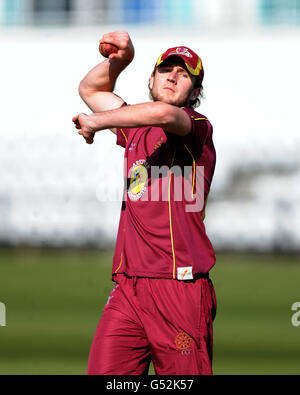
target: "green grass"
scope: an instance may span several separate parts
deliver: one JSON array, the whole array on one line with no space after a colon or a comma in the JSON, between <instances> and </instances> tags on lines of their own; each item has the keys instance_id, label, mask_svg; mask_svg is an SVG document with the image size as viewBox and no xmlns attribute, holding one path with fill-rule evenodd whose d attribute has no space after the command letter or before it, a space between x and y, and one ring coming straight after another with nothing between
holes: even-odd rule
<instances>
[{"instance_id":1,"label":"green grass","mask_svg":"<svg viewBox=\"0 0 300 395\"><path fill-rule=\"evenodd\" d=\"M85 374L90 344L103 308L114 283L110 282L112 251L51 249L26 249L0 249L0 302L6 303L7 315L7 327L0 327L0 374ZM214 374L300 374L300 327L293 327L291 323L291 305L300 299L300 257L292 256L244 255L217 254L217 265L211 270L211 277L215 285L218 303L218 309L214 327ZM153 367L149 372L153 375Z\"/></svg>"},{"instance_id":2,"label":"green grass","mask_svg":"<svg viewBox=\"0 0 300 395\"><path fill-rule=\"evenodd\" d=\"M211 276L214 281L218 302L218 310L215 322L214 362L215 374L300 374L300 327L293 327L291 323L291 305L300 299L299 281L300 277L300 258L293 256L264 256L231 255L219 257L218 263L212 271Z\"/></svg>"}]
</instances>

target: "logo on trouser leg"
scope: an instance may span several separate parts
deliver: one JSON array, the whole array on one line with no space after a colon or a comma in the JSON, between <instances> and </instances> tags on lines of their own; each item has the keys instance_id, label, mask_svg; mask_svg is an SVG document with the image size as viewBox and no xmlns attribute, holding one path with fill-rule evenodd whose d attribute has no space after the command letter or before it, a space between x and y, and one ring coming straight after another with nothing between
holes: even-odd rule
<instances>
[{"instance_id":1,"label":"logo on trouser leg","mask_svg":"<svg viewBox=\"0 0 300 395\"><path fill-rule=\"evenodd\" d=\"M113 288L111 293L108 297L106 305L108 305L113 297L114 297L113 292L115 292L118 286L118 284L113 287L115 288Z\"/></svg>"},{"instance_id":2,"label":"logo on trouser leg","mask_svg":"<svg viewBox=\"0 0 300 395\"><path fill-rule=\"evenodd\" d=\"M192 339L188 334L183 331L182 330L175 338L175 344L178 350L180 350L182 355L187 355L191 353L192 349L191 347L192 343Z\"/></svg>"}]
</instances>

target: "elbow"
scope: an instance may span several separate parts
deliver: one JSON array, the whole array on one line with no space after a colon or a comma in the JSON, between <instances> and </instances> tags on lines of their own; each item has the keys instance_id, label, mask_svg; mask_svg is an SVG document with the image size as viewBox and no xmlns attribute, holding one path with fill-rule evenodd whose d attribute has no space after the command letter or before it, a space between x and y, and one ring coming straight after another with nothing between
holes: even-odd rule
<instances>
[{"instance_id":1,"label":"elbow","mask_svg":"<svg viewBox=\"0 0 300 395\"><path fill-rule=\"evenodd\" d=\"M158 106L157 111L158 122L161 126L166 127L175 123L176 121L176 114L173 108L173 106L162 102L156 102Z\"/></svg>"},{"instance_id":2,"label":"elbow","mask_svg":"<svg viewBox=\"0 0 300 395\"><path fill-rule=\"evenodd\" d=\"M85 99L88 93L88 90L86 84L84 80L82 80L79 85L78 90L78 92L81 98L84 100L84 97Z\"/></svg>"},{"instance_id":3,"label":"elbow","mask_svg":"<svg viewBox=\"0 0 300 395\"><path fill-rule=\"evenodd\" d=\"M95 92L95 90L93 90L91 86L87 83L85 79L83 79L80 83L78 88L78 92L83 101L85 101L89 99Z\"/></svg>"},{"instance_id":4,"label":"elbow","mask_svg":"<svg viewBox=\"0 0 300 395\"><path fill-rule=\"evenodd\" d=\"M191 121L189 116L184 111L177 107L172 105L161 102L158 111L160 121L160 125L165 131L181 136L185 136L190 132L191 128Z\"/></svg>"}]
</instances>

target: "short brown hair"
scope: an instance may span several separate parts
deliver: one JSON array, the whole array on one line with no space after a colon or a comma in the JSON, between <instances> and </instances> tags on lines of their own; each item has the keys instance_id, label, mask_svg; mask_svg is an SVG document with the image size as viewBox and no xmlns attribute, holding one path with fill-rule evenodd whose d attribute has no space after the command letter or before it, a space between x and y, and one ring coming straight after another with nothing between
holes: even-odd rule
<instances>
[{"instance_id":1,"label":"short brown hair","mask_svg":"<svg viewBox=\"0 0 300 395\"><path fill-rule=\"evenodd\" d=\"M204 98L202 80L203 79L199 76L197 76L195 81L193 89L197 89L200 88L200 93L199 95L195 100L191 100L189 106L189 107L194 109L200 106L202 98L203 100Z\"/></svg>"}]
</instances>

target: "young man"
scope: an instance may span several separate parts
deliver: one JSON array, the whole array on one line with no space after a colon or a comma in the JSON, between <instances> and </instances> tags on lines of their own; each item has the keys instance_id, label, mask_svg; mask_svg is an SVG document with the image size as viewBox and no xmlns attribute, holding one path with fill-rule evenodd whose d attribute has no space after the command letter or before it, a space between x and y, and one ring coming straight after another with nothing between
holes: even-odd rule
<instances>
[{"instance_id":1,"label":"young man","mask_svg":"<svg viewBox=\"0 0 300 395\"><path fill-rule=\"evenodd\" d=\"M203 222L205 206L215 167L215 151L212 139L212 127L207 118L192 109L201 93L204 73L201 58L188 47L171 47L159 57L149 81L149 88L153 102L129 105L113 93L115 82L119 75L134 57L134 48L127 32L114 32L103 36L101 41L116 45L119 50L90 71L80 84L79 92L82 98L95 114L88 115L80 114L72 118L77 128L88 144L93 143L95 133L101 130L110 129L117 135L117 143L125 148L125 181L124 196L112 270L112 277L116 284L105 307L94 337L89 357L88 374L147 374L151 359L157 374L212 374L212 323L215 317L216 303L214 289L208 274L215 262L214 250L206 234Z\"/></svg>"}]
</instances>

